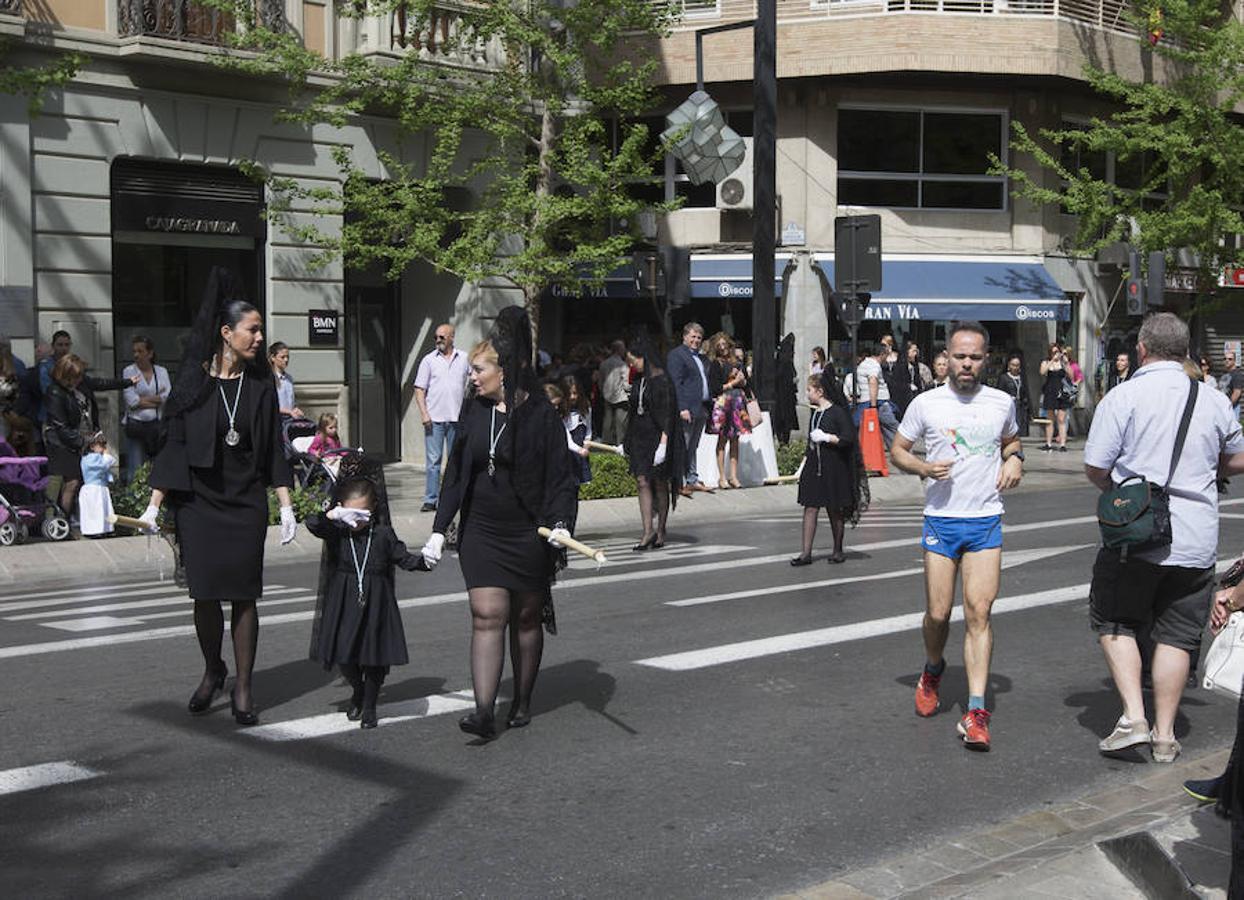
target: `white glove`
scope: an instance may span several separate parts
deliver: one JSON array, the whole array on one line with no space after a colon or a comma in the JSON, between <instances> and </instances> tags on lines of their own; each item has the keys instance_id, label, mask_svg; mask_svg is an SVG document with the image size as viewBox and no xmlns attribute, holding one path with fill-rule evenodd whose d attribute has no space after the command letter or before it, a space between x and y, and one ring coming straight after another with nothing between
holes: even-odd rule
<instances>
[{"instance_id":1,"label":"white glove","mask_svg":"<svg viewBox=\"0 0 1244 900\"><path fill-rule=\"evenodd\" d=\"M560 526L552 529L547 539L548 543L556 547L563 546L563 540L568 539L572 537L569 531L565 528Z\"/></svg>"},{"instance_id":2,"label":"white glove","mask_svg":"<svg viewBox=\"0 0 1244 900\"><path fill-rule=\"evenodd\" d=\"M292 506L280 506L281 545L289 544L294 539L297 528L297 521Z\"/></svg>"},{"instance_id":3,"label":"white glove","mask_svg":"<svg viewBox=\"0 0 1244 900\"><path fill-rule=\"evenodd\" d=\"M654 455L653 464L655 466L659 466L663 464L666 458L667 445L664 443L660 443Z\"/></svg>"},{"instance_id":4,"label":"white glove","mask_svg":"<svg viewBox=\"0 0 1244 900\"><path fill-rule=\"evenodd\" d=\"M339 505L329 510L326 514L326 518L337 521L350 528L365 524L370 520L371 511L367 509L348 508Z\"/></svg>"},{"instance_id":5,"label":"white glove","mask_svg":"<svg viewBox=\"0 0 1244 900\"><path fill-rule=\"evenodd\" d=\"M830 435L817 427L810 432L808 437L811 442L819 444L822 443L828 443L830 440Z\"/></svg>"},{"instance_id":6,"label":"white glove","mask_svg":"<svg viewBox=\"0 0 1244 900\"><path fill-rule=\"evenodd\" d=\"M433 533L428 539L422 549L422 556L429 570L434 569L441 559L443 547L445 542L445 536L440 533Z\"/></svg>"},{"instance_id":7,"label":"white glove","mask_svg":"<svg viewBox=\"0 0 1244 900\"><path fill-rule=\"evenodd\" d=\"M157 521L159 513L158 507L149 504L143 513L138 519L146 525L146 530L151 533L157 532L158 528Z\"/></svg>"}]
</instances>

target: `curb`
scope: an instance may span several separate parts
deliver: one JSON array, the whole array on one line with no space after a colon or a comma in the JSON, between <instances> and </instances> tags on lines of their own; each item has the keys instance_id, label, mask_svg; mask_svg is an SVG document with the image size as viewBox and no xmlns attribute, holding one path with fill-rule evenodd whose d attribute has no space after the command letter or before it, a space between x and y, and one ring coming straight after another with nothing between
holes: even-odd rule
<instances>
[{"instance_id":1,"label":"curb","mask_svg":"<svg viewBox=\"0 0 1244 900\"><path fill-rule=\"evenodd\" d=\"M833 880L783 894L778 900L889 900L893 898L941 898L988 896L1047 896L1038 886L1056 861L1096 848L1110 856L1109 844L1125 855L1130 849L1152 844L1147 852L1166 858L1168 869L1162 869L1162 860L1143 862L1157 875L1126 862L1116 868L1141 889L1142 879L1157 878L1164 888L1150 897L1201 897L1169 891L1167 884L1191 884L1180 867L1152 837L1152 831L1192 815L1201 807L1181 790L1182 781L1220 774L1230 757L1230 747L1186 761L1178 761L1145 778L1066 801L1048 803L1046 807L1009 820L846 873Z\"/></svg>"}]
</instances>

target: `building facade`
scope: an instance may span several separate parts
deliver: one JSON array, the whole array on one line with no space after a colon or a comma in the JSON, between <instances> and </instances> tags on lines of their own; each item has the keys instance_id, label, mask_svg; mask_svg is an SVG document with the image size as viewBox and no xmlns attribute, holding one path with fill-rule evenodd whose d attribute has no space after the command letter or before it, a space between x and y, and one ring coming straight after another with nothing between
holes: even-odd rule
<instances>
[{"instance_id":1,"label":"building facade","mask_svg":"<svg viewBox=\"0 0 1244 900\"><path fill-rule=\"evenodd\" d=\"M344 143L373 178L385 178L376 147L397 148L389 122L359 118L345 128L305 127L276 121L283 88L229 72L211 61L233 20L185 0L0 0L0 36L7 37L12 61L35 65L72 51L86 61L69 85L47 92L38 115L31 115L24 97L0 96L0 330L12 339L16 355L30 361L34 342L64 328L95 374L114 374L129 362L133 334L153 338L159 362L174 368L180 355L179 337L191 323L209 268L223 264L238 271L265 315L267 340L289 344L298 404L311 417L328 410L339 415L347 442L394 460L423 461L422 427L411 388L418 357L430 350L433 329L442 320L458 323L460 346L478 338L481 316L513 298L506 291L475 288L416 266L397 283L387 283L377 272L344 270L339 262L315 266L316 250L291 233L291 227L313 223L330 234L341 222L295 208L286 216L271 216L271 199L255 170L312 187L340 181L331 151ZM357 20L336 17L332 0L260 0L258 14L299 34L305 45L331 58L347 53L420 53L430 65L495 66L497 49L481 42L470 59L448 58L431 35L411 33L400 47L392 17ZM106 428L116 437L119 396L101 397ZM402 150L405 163L419 167L418 148Z\"/></svg>"},{"instance_id":2,"label":"building facade","mask_svg":"<svg viewBox=\"0 0 1244 900\"><path fill-rule=\"evenodd\" d=\"M885 332L917 342L928 353L942 345L949 319L978 317L991 329L995 351L1023 351L1035 394L1038 364L1054 340L1064 341L1091 381L1080 397L1082 428L1095 399L1091 383L1097 364L1133 343L1140 319L1127 315L1121 287L1127 252L1119 246L1088 260L1067 251L1076 222L1056 209L1012 198L1006 179L992 168L991 158L1050 183L1050 175L1008 149L1012 124L1021 122L1031 134L1108 111L1086 85L1085 66L1093 63L1135 80L1161 72L1161 60L1139 41L1116 0L778 0L777 220L780 329L796 334L797 360L806 361L813 346L828 346L842 364L848 348L834 341L825 291L833 278L835 216L880 214L884 260L882 289L875 293L860 335L874 338ZM684 206L662 222L661 241L691 249L690 306L680 313L747 338L750 325L750 173L739 171L743 186L726 197L720 189L693 187L670 160L663 177L665 196L684 198ZM668 36L633 44L635 56L656 55L669 110L696 89L695 30L753 17L750 0L683 0L681 20ZM726 112L727 122L744 136L751 135L753 38L749 29L704 37L704 76L707 90ZM1244 326L1235 302L1200 325L1205 347L1215 353ZM1108 158L1076 160L1123 185L1139 178L1138 161ZM1167 307L1185 311L1191 300L1172 271L1165 299Z\"/></svg>"}]
</instances>

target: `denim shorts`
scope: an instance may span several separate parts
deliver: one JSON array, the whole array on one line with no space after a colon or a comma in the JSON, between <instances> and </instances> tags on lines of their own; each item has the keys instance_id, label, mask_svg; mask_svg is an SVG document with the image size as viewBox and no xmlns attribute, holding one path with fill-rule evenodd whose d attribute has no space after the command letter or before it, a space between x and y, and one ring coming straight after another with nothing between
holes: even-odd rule
<instances>
[{"instance_id":1,"label":"denim shorts","mask_svg":"<svg viewBox=\"0 0 1244 900\"><path fill-rule=\"evenodd\" d=\"M994 516L968 518L924 516L922 543L923 550L957 560L965 554L1002 547L1002 529L1001 516Z\"/></svg>"}]
</instances>

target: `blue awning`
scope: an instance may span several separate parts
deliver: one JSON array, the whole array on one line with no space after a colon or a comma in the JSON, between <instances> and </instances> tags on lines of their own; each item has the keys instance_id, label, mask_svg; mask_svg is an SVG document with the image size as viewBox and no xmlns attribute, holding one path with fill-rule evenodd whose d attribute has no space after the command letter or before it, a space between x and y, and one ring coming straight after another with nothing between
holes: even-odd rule
<instances>
[{"instance_id":1,"label":"blue awning","mask_svg":"<svg viewBox=\"0 0 1244 900\"><path fill-rule=\"evenodd\" d=\"M690 296L694 299L724 298L729 299L750 299L753 295L752 272L752 258L750 254L706 254L692 254L690 262ZM779 252L775 258L775 296L782 296L782 273L792 254Z\"/></svg>"},{"instance_id":2,"label":"blue awning","mask_svg":"<svg viewBox=\"0 0 1244 900\"><path fill-rule=\"evenodd\" d=\"M943 320L970 319L985 321L1065 321L1070 318L1071 302L1037 257L915 257L887 259L883 263L883 290L872 294L872 302L865 312L866 320L920 319ZM834 275L832 254L817 255L817 260L832 284Z\"/></svg>"}]
</instances>

